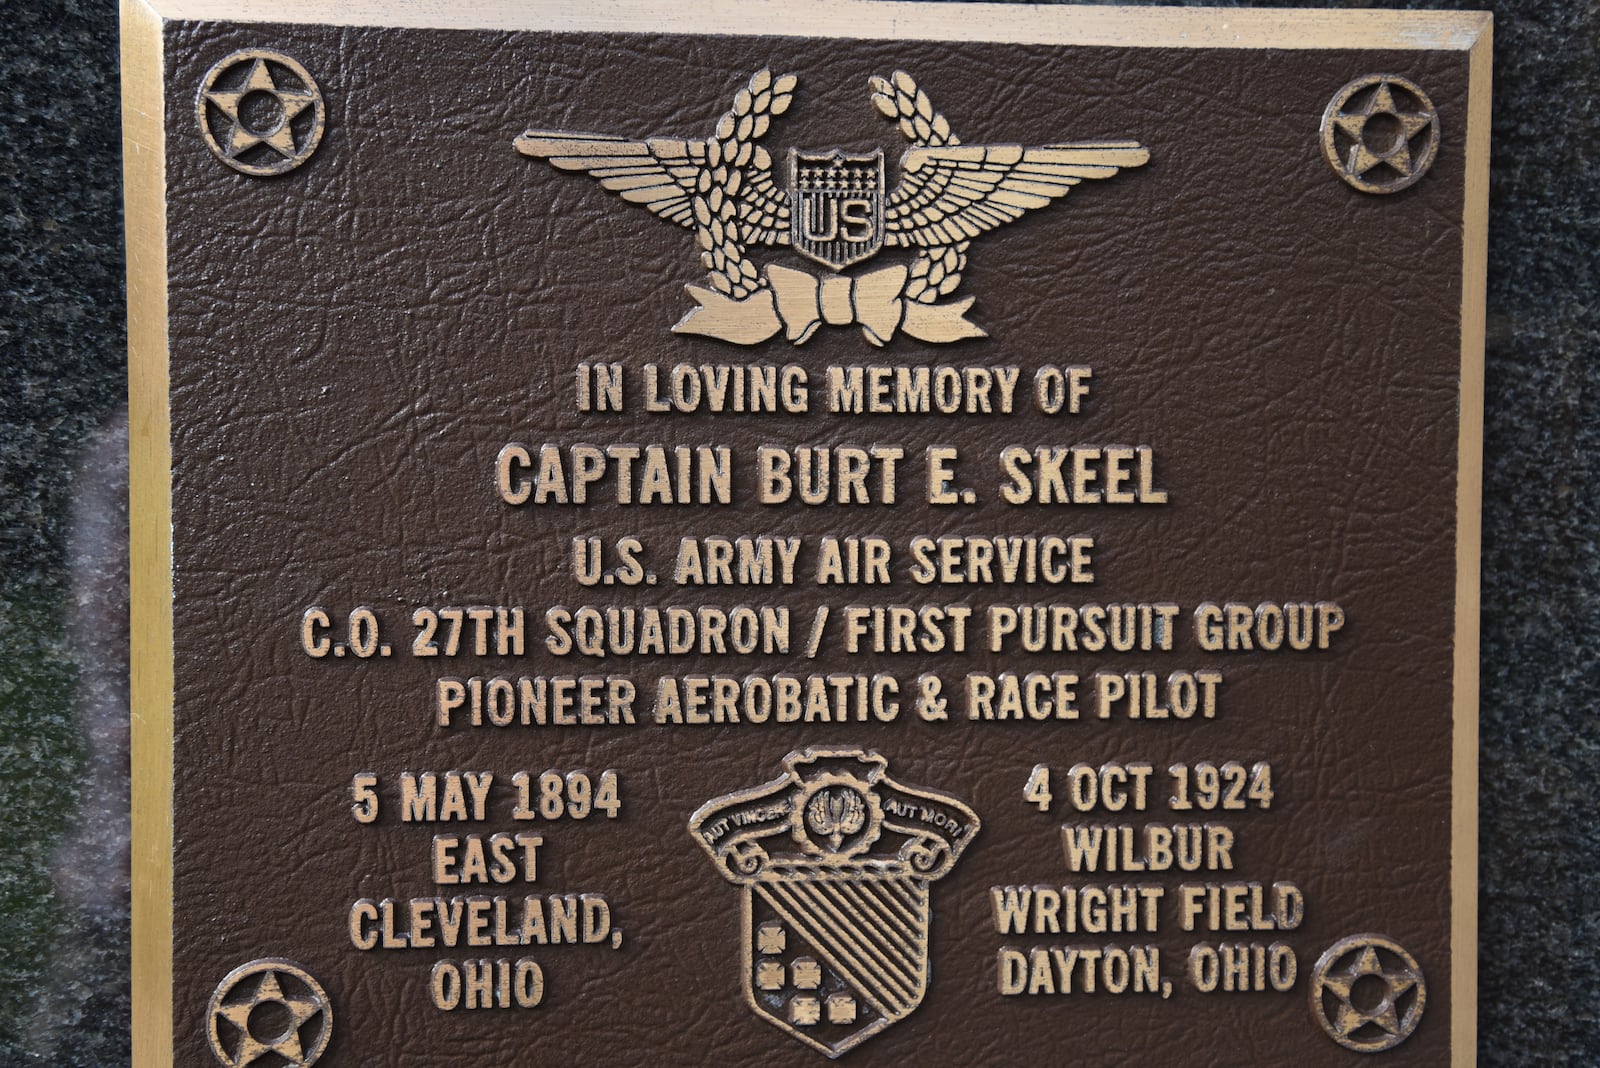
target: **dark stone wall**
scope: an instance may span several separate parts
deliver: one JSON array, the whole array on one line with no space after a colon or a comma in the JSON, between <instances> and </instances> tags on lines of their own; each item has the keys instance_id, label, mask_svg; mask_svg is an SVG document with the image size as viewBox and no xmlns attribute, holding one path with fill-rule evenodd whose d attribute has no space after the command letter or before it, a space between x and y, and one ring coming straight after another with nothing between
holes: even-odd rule
<instances>
[{"instance_id":1,"label":"dark stone wall","mask_svg":"<svg viewBox=\"0 0 1600 1068\"><path fill-rule=\"evenodd\" d=\"M101 1066L128 1062L126 663L125 382L116 8L108 0L7 0L0 13L0 593L0 1064ZM1600 693L1600 553L1594 476L1600 425L1589 413L1600 379L1600 4L1593 0L1507 0L1496 7L1484 506L1479 1056L1484 1065L1587 1064L1600 1062L1600 915L1591 886L1600 871L1600 826L1592 793L1600 775L1600 721L1590 704Z\"/></svg>"},{"instance_id":2,"label":"dark stone wall","mask_svg":"<svg viewBox=\"0 0 1600 1068\"><path fill-rule=\"evenodd\" d=\"M21 0L0 7L0 509L0 961L0 1065L125 1065L129 1059L127 815L126 372L120 170L119 62L115 3L43 3Z\"/></svg>"}]
</instances>

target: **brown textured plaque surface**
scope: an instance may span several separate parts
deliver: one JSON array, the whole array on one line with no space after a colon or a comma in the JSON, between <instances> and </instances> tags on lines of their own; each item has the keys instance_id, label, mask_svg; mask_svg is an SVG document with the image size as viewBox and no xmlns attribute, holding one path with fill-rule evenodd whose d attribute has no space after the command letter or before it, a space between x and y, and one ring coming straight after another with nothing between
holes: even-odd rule
<instances>
[{"instance_id":1,"label":"brown textured plaque surface","mask_svg":"<svg viewBox=\"0 0 1600 1068\"><path fill-rule=\"evenodd\" d=\"M173 20L162 31L172 532L171 1063L209 1065L207 1005L223 976L257 958L289 958L316 978L334 1007L324 1065L811 1063L824 1059L745 1005L738 894L690 837L689 819L705 802L774 780L789 752L817 746L876 749L897 781L951 795L977 813L983 828L931 894L930 977L920 1008L845 1055L849 1064L1124 1064L1354 1064L1307 1010L1313 964L1342 937L1372 931L1402 945L1426 975L1426 1010L1414 1035L1379 1060L1430 1065L1471 1058L1469 1033L1453 1027L1456 973L1473 955L1451 932L1463 908L1454 741L1476 712L1459 694L1458 505L1462 425L1467 262L1469 53L1459 48L1184 48L877 39L819 15L813 36L652 32L514 32ZM909 71L968 144L1138 141L1150 160L974 241L960 291L988 338L932 346L902 335L875 350L855 327L824 326L801 347L778 337L749 348L669 332L705 275L692 234L512 148L525 128L703 138L752 72L796 73L795 103L765 138L771 149L884 150L892 188L904 139L871 107L868 77ZM508 444L720 444L733 450L732 506L507 506L494 491L495 457ZM603 893L622 945L357 950L347 920L357 900ZM214 63L240 49L292 55L326 97L326 128L314 154L290 173L261 179L224 167L196 128L195 92ZM892 723L655 725L650 704L660 675L884 673L902 681L902 710ZM794 619L791 655L554 656L543 646L545 609L557 606L787 606ZM1079 672L1087 710L1095 671L1221 671L1214 719L969 722L958 691L968 673ZM1420 184L1388 197L1351 190L1324 161L1318 126L1329 99L1356 76L1390 72L1423 86L1440 114L1439 156ZM438 727L432 709L438 678L623 674L639 685L635 726ZM863 364L1020 367L1017 412L1007 415L831 415L822 402L827 367ZM1165 505L1011 506L999 499L1001 449L1082 443L1149 445ZM1181 606L1172 651L1032 654L981 649L988 606L1172 601ZM914 535L1093 535L1092 584L913 585L903 550ZM1097 875L1068 871L1059 839L1062 823L1224 822L1236 833L1232 872ZM894 505L756 504L755 450L805 445L900 445L900 494ZM642 366L798 363L813 386L807 414L644 413ZM1172 995L1001 995L1001 948L1155 946ZM993 887L1163 886L1156 932L1001 934L990 902ZM1192 610L1203 602L1337 602L1347 621L1326 650L1204 653L1195 642ZM1175 888L1205 882L1292 882L1304 893L1304 921L1293 930L1218 934L1180 929ZM671 568L680 537L799 536L797 580L789 586L677 586ZM967 653L847 653L839 615L845 605L972 606ZM476 605L526 608L526 656L411 657L414 609ZM541 833L536 883L436 887L429 870L435 834ZM546 985L538 1007L440 1011L428 992L436 961L528 957L541 965ZM615 769L623 807L616 819L515 821L512 773ZM1199 993L1185 973L1190 946L1227 941L1287 944L1299 967L1288 992ZM1271 763L1272 808L1210 814L1168 812L1171 763ZM401 823L399 776L453 770L496 773L483 823ZM1142 760L1156 769L1147 813L1075 813L1066 805L1067 768ZM567 563L573 537L639 539L658 585L579 587ZM394 655L314 659L301 650L301 615L315 605L336 620L370 607ZM885 537L895 549L891 585L817 586L813 575L825 536ZM1080 414L1048 417L1032 409L1029 382L1042 365L1092 367L1092 390ZM579 412L573 370L580 361L624 364L626 411ZM932 507L923 491L929 446L955 446L974 506ZM951 718L928 723L913 711L916 676L941 677ZM351 781L376 774L382 814L369 826L351 818ZM1052 768L1055 801L1045 814L1022 798L1031 768ZM812 618L824 604L835 612L814 661L804 656ZM803 266L789 248L761 249L760 262ZM910 260L891 248L869 266Z\"/></svg>"}]
</instances>

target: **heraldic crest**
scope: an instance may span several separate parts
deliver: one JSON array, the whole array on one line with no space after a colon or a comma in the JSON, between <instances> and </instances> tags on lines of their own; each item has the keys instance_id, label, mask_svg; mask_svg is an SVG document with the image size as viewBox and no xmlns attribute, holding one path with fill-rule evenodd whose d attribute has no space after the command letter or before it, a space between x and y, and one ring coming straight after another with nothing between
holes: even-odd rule
<instances>
[{"instance_id":1,"label":"heraldic crest","mask_svg":"<svg viewBox=\"0 0 1600 1068\"><path fill-rule=\"evenodd\" d=\"M1084 179L1102 179L1149 161L1148 149L1135 142L1085 142L1041 145L963 144L908 73L870 79L871 100L882 115L897 124L910 145L899 159L900 184L887 191L883 153L790 150L781 170L761 142L773 119L789 109L798 79L761 70L751 78L705 140L667 136L639 139L531 128L515 140L517 150L564 170L585 172L622 197L696 233L707 284L685 286L697 303L672 329L750 346L782 333L793 344L805 343L821 325L858 325L869 342L883 346L898 330L925 342L944 343L987 335L966 317L974 298L947 299L959 286L972 240L1059 198ZM831 271L821 276L775 263L760 269L749 257L750 246L786 246ZM913 261L852 276L838 273L877 254L884 247L915 249Z\"/></svg>"},{"instance_id":2,"label":"heraldic crest","mask_svg":"<svg viewBox=\"0 0 1600 1068\"><path fill-rule=\"evenodd\" d=\"M711 800L692 815L689 829L723 876L741 888L743 992L754 1012L829 1057L837 1057L911 1013L920 1003L929 981L930 884L949 872L980 828L972 809L946 794L899 785L887 775L887 760L871 750L812 747L784 758L785 775L766 784Z\"/></svg>"}]
</instances>

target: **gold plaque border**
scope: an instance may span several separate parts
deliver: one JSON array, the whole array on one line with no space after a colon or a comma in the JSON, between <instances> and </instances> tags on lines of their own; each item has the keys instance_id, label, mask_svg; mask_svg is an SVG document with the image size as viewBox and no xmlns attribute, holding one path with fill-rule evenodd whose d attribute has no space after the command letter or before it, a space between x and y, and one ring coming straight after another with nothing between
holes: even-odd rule
<instances>
[{"instance_id":1,"label":"gold plaque border","mask_svg":"<svg viewBox=\"0 0 1600 1068\"><path fill-rule=\"evenodd\" d=\"M1468 49L1469 76L1464 199L1457 491L1457 575L1453 695L1451 1009L1452 1065L1469 1066L1476 1064L1477 996L1479 697L1481 578L1481 506L1483 465L1484 389L1492 57L1492 19L1479 12L1479 32Z\"/></svg>"},{"instance_id":2,"label":"gold plaque border","mask_svg":"<svg viewBox=\"0 0 1600 1068\"><path fill-rule=\"evenodd\" d=\"M578 0L526 4L508 0L261 0L121 0L125 207L129 308L130 432L133 1063L140 1068L168 1068L172 1063L173 684L171 467L168 359L163 35L165 22L200 20L555 32L658 32L675 34L868 37L895 40L956 40L1135 48L1364 49L1466 51L1469 63L1463 239L1453 701L1451 1011L1451 1064L1475 1065L1477 956L1478 698L1483 402L1492 17L1488 12L1035 6L818 0L802 5L761 0L623 0L602 6Z\"/></svg>"},{"instance_id":3,"label":"gold plaque border","mask_svg":"<svg viewBox=\"0 0 1600 1068\"><path fill-rule=\"evenodd\" d=\"M169 387L163 18L141 0L121 0L121 66L130 397L130 592L132 895L132 1040L135 1065L172 1065L172 1001L173 711L174 689L170 415Z\"/></svg>"}]
</instances>

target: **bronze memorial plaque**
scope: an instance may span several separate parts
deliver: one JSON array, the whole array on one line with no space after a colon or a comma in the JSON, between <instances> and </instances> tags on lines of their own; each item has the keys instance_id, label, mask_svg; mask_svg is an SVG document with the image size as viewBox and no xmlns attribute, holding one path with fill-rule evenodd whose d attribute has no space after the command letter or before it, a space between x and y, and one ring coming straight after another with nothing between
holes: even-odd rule
<instances>
[{"instance_id":1,"label":"bronze memorial plaque","mask_svg":"<svg viewBox=\"0 0 1600 1068\"><path fill-rule=\"evenodd\" d=\"M1477 14L859 3L127 1L123 9L134 434L136 1065L257 1068L561 1065L1235 1066L1473 1063L1477 588L1490 21Z\"/></svg>"}]
</instances>

